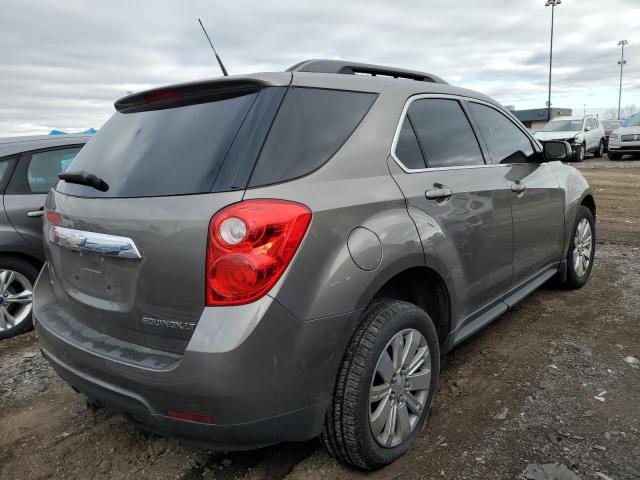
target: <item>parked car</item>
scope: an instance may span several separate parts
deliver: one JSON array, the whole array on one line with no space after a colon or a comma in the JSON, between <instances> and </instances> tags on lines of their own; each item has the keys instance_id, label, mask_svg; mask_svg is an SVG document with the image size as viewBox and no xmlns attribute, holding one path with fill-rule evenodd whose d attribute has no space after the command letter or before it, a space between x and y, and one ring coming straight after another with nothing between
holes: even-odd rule
<instances>
[{"instance_id":1,"label":"parked car","mask_svg":"<svg viewBox=\"0 0 640 480\"><path fill-rule=\"evenodd\" d=\"M35 318L42 352L61 377L93 402L111 408L160 433L197 440L224 449L244 449L320 436L329 453L364 470L383 466L402 455L422 429L436 390L441 356L552 278L572 289L585 285L591 273L595 246L595 200L587 182L577 170L561 162L572 155L569 143L549 141L542 147L507 110L487 96L451 86L429 73L338 61L318 60L299 63L288 71L227 77L149 90L117 100L115 114L78 155L46 201L46 265L35 287Z\"/></svg>"},{"instance_id":2,"label":"parked car","mask_svg":"<svg viewBox=\"0 0 640 480\"><path fill-rule=\"evenodd\" d=\"M64 169L91 136L70 136L41 136L0 138L0 192L3 198L3 207L0 212L0 339L8 338L32 328L32 296L33 286L44 260L44 252L42 242L42 218L45 199L48 191L58 180L57 174Z\"/></svg>"},{"instance_id":3,"label":"parked car","mask_svg":"<svg viewBox=\"0 0 640 480\"><path fill-rule=\"evenodd\" d=\"M555 140L566 140L572 145L573 151L573 160L578 161L583 161L586 153L592 153L597 158L602 157L605 149L605 130L596 117L590 116L584 117L558 117L547 123L544 128L533 136L540 141Z\"/></svg>"},{"instance_id":4,"label":"parked car","mask_svg":"<svg viewBox=\"0 0 640 480\"><path fill-rule=\"evenodd\" d=\"M601 123L605 131L605 150L608 150L608 145L610 134L615 130L620 127L623 122L622 120L603 120Z\"/></svg>"},{"instance_id":5,"label":"parked car","mask_svg":"<svg viewBox=\"0 0 640 480\"><path fill-rule=\"evenodd\" d=\"M608 154L609 160L620 160L625 155L640 156L640 113L635 113L625 120L622 125L611 133L610 138L610 145Z\"/></svg>"}]
</instances>

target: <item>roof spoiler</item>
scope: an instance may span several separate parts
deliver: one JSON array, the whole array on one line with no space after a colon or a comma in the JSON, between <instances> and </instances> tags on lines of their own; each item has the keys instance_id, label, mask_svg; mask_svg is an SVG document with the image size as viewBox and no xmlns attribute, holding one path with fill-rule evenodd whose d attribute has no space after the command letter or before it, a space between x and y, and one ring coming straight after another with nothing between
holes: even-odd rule
<instances>
[{"instance_id":1,"label":"roof spoiler","mask_svg":"<svg viewBox=\"0 0 640 480\"><path fill-rule=\"evenodd\" d=\"M318 59L307 60L294 65L286 70L289 72L302 72L325 73L355 75L359 74L375 76L381 76L408 79L426 82L444 84L449 84L438 76L429 73L378 65L336 60Z\"/></svg>"},{"instance_id":2,"label":"roof spoiler","mask_svg":"<svg viewBox=\"0 0 640 480\"><path fill-rule=\"evenodd\" d=\"M126 96L116 101L114 105L117 111L124 113L162 109L205 102L242 95L252 91L256 91L273 83L255 78L239 77L223 77L210 80L206 80L162 87L148 90Z\"/></svg>"}]
</instances>

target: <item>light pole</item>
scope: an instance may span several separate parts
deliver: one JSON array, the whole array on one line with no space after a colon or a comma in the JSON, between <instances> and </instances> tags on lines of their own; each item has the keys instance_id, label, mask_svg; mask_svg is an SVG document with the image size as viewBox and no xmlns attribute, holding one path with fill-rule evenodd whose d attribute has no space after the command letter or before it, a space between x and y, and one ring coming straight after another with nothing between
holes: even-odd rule
<instances>
[{"instance_id":1,"label":"light pole","mask_svg":"<svg viewBox=\"0 0 640 480\"><path fill-rule=\"evenodd\" d=\"M622 88L623 68L626 63L626 60L624 60L624 48L629 42L626 40L622 40L618 42L618 45L622 47L621 60L617 62L620 66L620 78L619 97L618 114L617 119L620 120L621 106L621 94Z\"/></svg>"},{"instance_id":2,"label":"light pole","mask_svg":"<svg viewBox=\"0 0 640 480\"><path fill-rule=\"evenodd\" d=\"M553 45L554 21L554 13L555 7L561 4L561 0L547 0L544 6L552 6L551 29L550 53L549 68L549 75L548 98L548 121L551 121L551 93L552 71Z\"/></svg>"}]
</instances>

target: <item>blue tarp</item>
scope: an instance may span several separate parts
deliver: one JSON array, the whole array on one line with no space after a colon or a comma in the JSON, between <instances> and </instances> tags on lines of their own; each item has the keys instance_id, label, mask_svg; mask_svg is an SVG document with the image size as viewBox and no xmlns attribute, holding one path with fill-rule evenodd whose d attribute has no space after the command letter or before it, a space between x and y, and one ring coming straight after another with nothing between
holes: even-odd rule
<instances>
[{"instance_id":1,"label":"blue tarp","mask_svg":"<svg viewBox=\"0 0 640 480\"><path fill-rule=\"evenodd\" d=\"M76 132L73 134L94 134L97 132L94 128L90 128L86 130L81 132ZM49 132L49 135L63 135L69 133L58 130L53 130Z\"/></svg>"}]
</instances>

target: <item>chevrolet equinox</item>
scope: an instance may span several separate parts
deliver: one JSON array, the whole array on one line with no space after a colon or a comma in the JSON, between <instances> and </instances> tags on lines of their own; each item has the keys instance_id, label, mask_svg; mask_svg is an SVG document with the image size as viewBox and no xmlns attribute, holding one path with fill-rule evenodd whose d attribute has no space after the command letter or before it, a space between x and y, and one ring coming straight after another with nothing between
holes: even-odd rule
<instances>
[{"instance_id":1,"label":"chevrolet equinox","mask_svg":"<svg viewBox=\"0 0 640 480\"><path fill-rule=\"evenodd\" d=\"M46 264L35 286L34 316L43 354L66 382L98 405L105 406L160 434L188 439L225 450L254 448L279 442L308 440L319 435L330 454L361 469L376 469L404 454L424 426L436 389L441 355L505 312L550 279L573 289L586 284L594 262L596 205L589 186L579 171L561 162L571 158L571 145L562 141L537 142L511 114L488 96L452 86L429 73L339 61L315 60L299 63L285 72L233 76L154 89L117 100L114 115L75 158L47 198L44 219Z\"/></svg>"}]
</instances>

